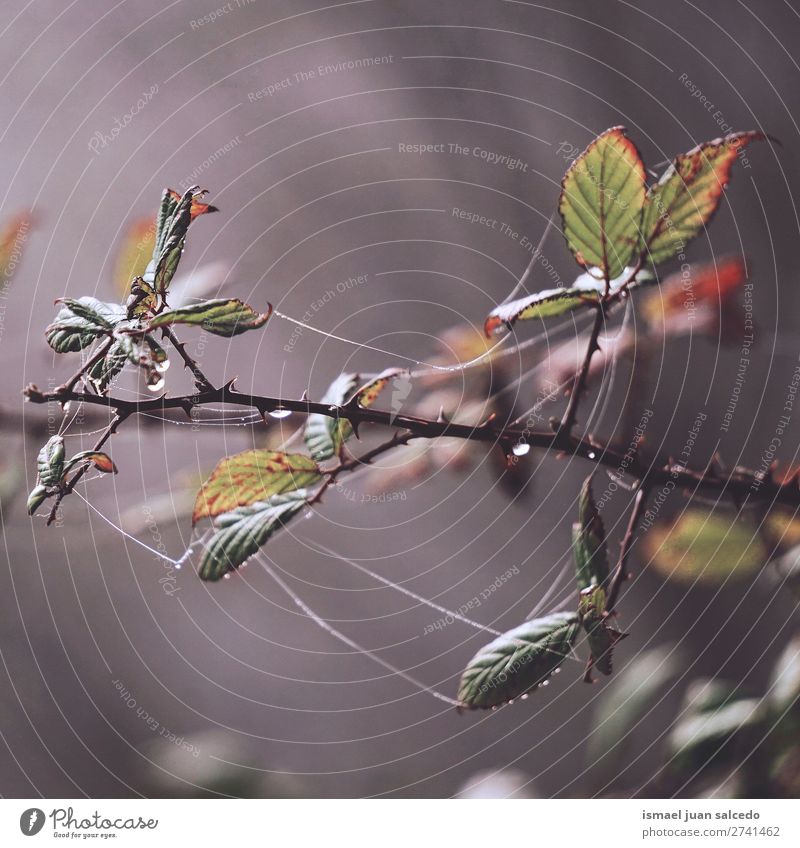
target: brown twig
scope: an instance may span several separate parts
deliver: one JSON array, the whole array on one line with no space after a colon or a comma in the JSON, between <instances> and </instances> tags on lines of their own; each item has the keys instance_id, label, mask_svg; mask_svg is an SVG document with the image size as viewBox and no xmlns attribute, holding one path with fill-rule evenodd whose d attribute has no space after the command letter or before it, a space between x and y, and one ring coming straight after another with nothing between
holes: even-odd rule
<instances>
[{"instance_id":1,"label":"brown twig","mask_svg":"<svg viewBox=\"0 0 800 848\"><path fill-rule=\"evenodd\" d=\"M647 496L646 489L640 485L636 494L626 530L621 546L619 559L610 581L606 605L606 609L609 614L613 613L614 609L622 584L628 577L627 564L636 533L636 526L640 519L646 504Z\"/></svg>"}]
</instances>

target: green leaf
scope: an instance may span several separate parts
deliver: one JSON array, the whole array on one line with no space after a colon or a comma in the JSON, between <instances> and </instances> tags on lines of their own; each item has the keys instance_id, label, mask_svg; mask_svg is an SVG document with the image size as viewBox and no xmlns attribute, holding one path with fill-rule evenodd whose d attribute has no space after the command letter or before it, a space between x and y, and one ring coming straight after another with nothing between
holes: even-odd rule
<instances>
[{"instance_id":1,"label":"green leaf","mask_svg":"<svg viewBox=\"0 0 800 848\"><path fill-rule=\"evenodd\" d=\"M479 651L469 663L461 678L457 700L470 709L487 708L503 704L531 691L544 682L556 671L569 654L580 627L578 616L574 613L558 612L545 617L528 621L499 637Z\"/></svg>"},{"instance_id":2,"label":"green leaf","mask_svg":"<svg viewBox=\"0 0 800 848\"><path fill-rule=\"evenodd\" d=\"M59 435L53 435L39 452L37 461L38 469L38 482L48 487L58 485L64 475L64 462L65 450L63 437Z\"/></svg>"},{"instance_id":3,"label":"green leaf","mask_svg":"<svg viewBox=\"0 0 800 848\"><path fill-rule=\"evenodd\" d=\"M649 261L653 264L658 264L685 250L687 242L699 235L709 222L719 206L737 156L753 140L763 140L767 137L761 132L739 132L702 144L677 157L658 182L651 186L647 193L642 226L643 242Z\"/></svg>"},{"instance_id":4,"label":"green leaf","mask_svg":"<svg viewBox=\"0 0 800 848\"><path fill-rule=\"evenodd\" d=\"M609 567L605 529L593 496L591 486L592 476L584 481L579 497L579 520L573 525L572 536L578 586L580 591L593 585L604 586L609 576Z\"/></svg>"},{"instance_id":5,"label":"green leaf","mask_svg":"<svg viewBox=\"0 0 800 848\"><path fill-rule=\"evenodd\" d=\"M54 492L61 482L68 469L68 463L65 468L65 448L63 436L53 435L39 451L37 462L37 484L29 494L27 504L28 515L32 515L50 494Z\"/></svg>"},{"instance_id":6,"label":"green leaf","mask_svg":"<svg viewBox=\"0 0 800 848\"><path fill-rule=\"evenodd\" d=\"M28 497L27 504L27 511L28 515L33 515L40 505L46 500L49 495L47 487L41 484L37 484L31 491Z\"/></svg>"},{"instance_id":7,"label":"green leaf","mask_svg":"<svg viewBox=\"0 0 800 848\"><path fill-rule=\"evenodd\" d=\"M365 408L370 407L375 401L384 389L397 378L403 375L409 375L408 370L399 368L389 368L359 388L355 393L353 399L360 407Z\"/></svg>"},{"instance_id":8,"label":"green leaf","mask_svg":"<svg viewBox=\"0 0 800 848\"><path fill-rule=\"evenodd\" d=\"M559 207L563 224L563 232L569 247L580 265L598 268L603 279L614 279L630 263L640 242L641 213L645 200L645 174L643 162L635 146L625 135L624 127L613 127L595 139L573 163L564 176Z\"/></svg>"},{"instance_id":9,"label":"green leaf","mask_svg":"<svg viewBox=\"0 0 800 848\"><path fill-rule=\"evenodd\" d=\"M258 313L238 299L216 299L165 311L153 318L149 325L151 329L178 323L182 324L199 325L209 332L220 336L229 337L263 326L271 316L272 308L269 304L266 313Z\"/></svg>"},{"instance_id":10,"label":"green leaf","mask_svg":"<svg viewBox=\"0 0 800 848\"><path fill-rule=\"evenodd\" d=\"M79 299L65 298L58 299L56 303L61 303L72 313L92 325L104 330L111 330L115 322L105 317L104 312L113 313L117 307L112 304L107 304L90 297L84 297Z\"/></svg>"},{"instance_id":11,"label":"green leaf","mask_svg":"<svg viewBox=\"0 0 800 848\"><path fill-rule=\"evenodd\" d=\"M157 221L156 242L152 259L143 277L144 281L154 287L159 294L165 294L177 268L184 248L186 235L190 224L198 215L218 210L214 207L198 200L206 193L194 185L180 197L172 189L166 189L163 195Z\"/></svg>"},{"instance_id":12,"label":"green leaf","mask_svg":"<svg viewBox=\"0 0 800 848\"><path fill-rule=\"evenodd\" d=\"M353 435L352 425L347 419L331 417L315 413L308 416L304 433L304 439L313 459L319 462L338 455L345 441ZM360 377L356 374L341 374L330 386L323 396L320 402L341 407L353 394L360 385Z\"/></svg>"},{"instance_id":13,"label":"green leaf","mask_svg":"<svg viewBox=\"0 0 800 848\"><path fill-rule=\"evenodd\" d=\"M278 451L257 449L244 452L222 459L198 492L192 518L193 525L203 517L212 517L255 502L267 500L270 496L313 485L321 481L322 476L316 462L304 454L288 454Z\"/></svg>"},{"instance_id":14,"label":"green leaf","mask_svg":"<svg viewBox=\"0 0 800 848\"><path fill-rule=\"evenodd\" d=\"M87 296L76 299L65 298L60 300L63 306L45 332L48 344L58 353L73 352L79 351L87 347L99 337L108 333L115 326L126 317L125 308L119 304L105 303L93 297Z\"/></svg>"},{"instance_id":15,"label":"green leaf","mask_svg":"<svg viewBox=\"0 0 800 848\"><path fill-rule=\"evenodd\" d=\"M202 580L215 581L237 568L260 549L274 533L288 522L306 503L307 493L304 489L285 494L275 495L266 500L242 507L218 516L213 522L214 534L204 551L199 568L199 575Z\"/></svg>"},{"instance_id":16,"label":"green leaf","mask_svg":"<svg viewBox=\"0 0 800 848\"><path fill-rule=\"evenodd\" d=\"M180 195L172 189L166 188L163 191L158 214L156 218L156 226L155 243L153 253L153 260L157 259L162 250L169 231L169 226L181 199Z\"/></svg>"}]
</instances>

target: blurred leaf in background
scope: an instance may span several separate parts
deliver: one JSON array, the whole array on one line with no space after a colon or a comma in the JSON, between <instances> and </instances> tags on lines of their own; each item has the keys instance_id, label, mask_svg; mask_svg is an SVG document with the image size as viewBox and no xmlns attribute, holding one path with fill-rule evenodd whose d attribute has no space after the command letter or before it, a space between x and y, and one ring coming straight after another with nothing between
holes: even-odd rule
<instances>
[{"instance_id":1,"label":"blurred leaf in background","mask_svg":"<svg viewBox=\"0 0 800 848\"><path fill-rule=\"evenodd\" d=\"M640 653L620 671L604 689L594 713L591 731L587 741L587 755L589 766L596 770L596 779L610 782L622 769L628 760L638 724L647 724L648 715L673 681L677 678L685 660L673 644L666 644Z\"/></svg>"},{"instance_id":2,"label":"blurred leaf in background","mask_svg":"<svg viewBox=\"0 0 800 848\"><path fill-rule=\"evenodd\" d=\"M729 580L742 580L752 575L765 561L769 552L757 529L757 524L745 516L722 511L693 506L686 508L674 521L657 524L642 538L642 546L650 561L650 565L661 577L678 582L719 585Z\"/></svg>"},{"instance_id":3,"label":"blurred leaf in background","mask_svg":"<svg viewBox=\"0 0 800 848\"><path fill-rule=\"evenodd\" d=\"M798 740L800 721L800 637L794 636L773 666L766 691L759 697L742 694L733 682L718 679L696 680L687 690L682 709L667 740L668 761L666 765L664 791L697 791L701 796L754 797L796 797L800 786L800 747ZM702 790L691 789L700 785Z\"/></svg>"},{"instance_id":4,"label":"blurred leaf in background","mask_svg":"<svg viewBox=\"0 0 800 848\"><path fill-rule=\"evenodd\" d=\"M533 780L519 769L488 769L477 772L465 781L458 790L456 797L463 799L528 799L538 797Z\"/></svg>"},{"instance_id":5,"label":"blurred leaf in background","mask_svg":"<svg viewBox=\"0 0 800 848\"><path fill-rule=\"evenodd\" d=\"M174 734L151 718L151 726L158 737L141 745L141 751L147 764L144 769L145 795L151 797L203 798L208 797L264 798L303 798L314 794L301 776L284 773L278 765L259 760L250 748L233 734L222 730L208 730Z\"/></svg>"},{"instance_id":6,"label":"blurred leaf in background","mask_svg":"<svg viewBox=\"0 0 800 848\"><path fill-rule=\"evenodd\" d=\"M112 275L115 289L123 300L129 295L132 280L137 277L142 277L152 256L155 243L156 227L152 217L148 216L135 219L127 226L120 242Z\"/></svg>"}]
</instances>

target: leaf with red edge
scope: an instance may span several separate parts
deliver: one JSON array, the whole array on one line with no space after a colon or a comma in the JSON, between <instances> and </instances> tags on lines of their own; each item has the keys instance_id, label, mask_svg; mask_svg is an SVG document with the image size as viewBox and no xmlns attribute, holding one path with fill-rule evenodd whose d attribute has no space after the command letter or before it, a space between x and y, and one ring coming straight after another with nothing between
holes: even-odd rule
<instances>
[{"instance_id":1,"label":"leaf with red edge","mask_svg":"<svg viewBox=\"0 0 800 848\"><path fill-rule=\"evenodd\" d=\"M584 307L596 306L605 292L606 284L587 272L579 276L571 287L544 290L528 296L495 307L485 321L484 330L487 337L492 335L504 328L510 329L516 321L553 318ZM616 296L624 289L630 291L654 282L654 275L645 269L640 269L633 278L634 268L625 267L620 275L609 281L609 295Z\"/></svg>"},{"instance_id":2,"label":"leaf with red edge","mask_svg":"<svg viewBox=\"0 0 800 848\"><path fill-rule=\"evenodd\" d=\"M192 517L193 524L205 517L213 517L256 502L268 500L271 496L288 492L317 483L323 478L315 460L303 454L288 454L278 451L256 449L247 451L222 459L198 493Z\"/></svg>"},{"instance_id":3,"label":"leaf with red edge","mask_svg":"<svg viewBox=\"0 0 800 848\"><path fill-rule=\"evenodd\" d=\"M75 455L65 464L64 475L74 466L83 462L90 462L98 470L104 473L117 473L117 468L111 459L106 453L99 451L86 450Z\"/></svg>"},{"instance_id":4,"label":"leaf with red edge","mask_svg":"<svg viewBox=\"0 0 800 848\"><path fill-rule=\"evenodd\" d=\"M599 303L600 292L574 288L560 288L545 290L495 307L485 321L484 330L487 337L492 335L504 328L510 328L517 320L545 319L559 316L571 311Z\"/></svg>"},{"instance_id":5,"label":"leaf with red edge","mask_svg":"<svg viewBox=\"0 0 800 848\"><path fill-rule=\"evenodd\" d=\"M642 238L647 260L655 265L684 251L686 243L700 234L717 210L731 175L732 168L740 152L752 141L767 139L763 132L751 131L734 133L702 144L683 154L678 155L662 177L648 189L642 225Z\"/></svg>"},{"instance_id":6,"label":"leaf with red edge","mask_svg":"<svg viewBox=\"0 0 800 848\"><path fill-rule=\"evenodd\" d=\"M599 269L599 275L608 280L618 277L630 262L640 242L640 225L645 196L645 174L644 165L636 147L626 136L624 127L614 127L599 135L572 164L563 178L559 207L566 242L580 265Z\"/></svg>"},{"instance_id":7,"label":"leaf with red edge","mask_svg":"<svg viewBox=\"0 0 800 848\"><path fill-rule=\"evenodd\" d=\"M701 331L720 335L722 340L739 343L745 330L745 316L739 304L737 296L747 279L746 261L740 256L722 258L712 263L694 264L668 276L657 290L651 293L642 303L642 313L653 332L674 335Z\"/></svg>"},{"instance_id":8,"label":"leaf with red edge","mask_svg":"<svg viewBox=\"0 0 800 848\"><path fill-rule=\"evenodd\" d=\"M267 303L267 311L260 313L238 299L217 299L195 303L161 312L149 322L150 329L177 324L196 325L213 334L225 337L231 337L262 326L266 323L272 312L272 306Z\"/></svg>"},{"instance_id":9,"label":"leaf with red edge","mask_svg":"<svg viewBox=\"0 0 800 848\"><path fill-rule=\"evenodd\" d=\"M166 189L163 194L160 209L156 221L156 238L152 258L143 276L145 281L163 295L167 290L170 282L175 273L182 254L188 229L191 223L198 215L218 210L199 199L207 192L194 185L181 195L171 189Z\"/></svg>"},{"instance_id":10,"label":"leaf with red edge","mask_svg":"<svg viewBox=\"0 0 800 848\"><path fill-rule=\"evenodd\" d=\"M397 368L389 368L370 381L359 388L355 393L354 398L359 406L363 408L370 407L375 401L384 389L392 382L403 375L409 376L409 372L405 369Z\"/></svg>"},{"instance_id":11,"label":"leaf with red edge","mask_svg":"<svg viewBox=\"0 0 800 848\"><path fill-rule=\"evenodd\" d=\"M207 192L204 190L193 197L190 207L190 218L192 222L199 216L203 214L217 212L218 208L199 199ZM182 199L180 193L172 189L165 190L173 201L178 202Z\"/></svg>"}]
</instances>

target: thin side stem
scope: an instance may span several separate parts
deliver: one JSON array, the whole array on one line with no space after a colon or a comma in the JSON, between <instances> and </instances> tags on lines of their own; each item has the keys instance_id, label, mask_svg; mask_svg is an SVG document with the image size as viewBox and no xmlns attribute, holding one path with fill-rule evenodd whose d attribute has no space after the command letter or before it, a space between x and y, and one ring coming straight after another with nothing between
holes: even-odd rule
<instances>
[{"instance_id":1,"label":"thin side stem","mask_svg":"<svg viewBox=\"0 0 800 848\"><path fill-rule=\"evenodd\" d=\"M326 480L313 496L308 501L308 505L314 505L320 501L325 491L334 484L341 474L355 470L359 467L369 464L380 455L396 447L405 445L413 438L413 434L409 432L403 433L396 431L391 438L359 456L341 463L329 472Z\"/></svg>"},{"instance_id":2,"label":"thin side stem","mask_svg":"<svg viewBox=\"0 0 800 848\"><path fill-rule=\"evenodd\" d=\"M47 520L48 527L55 520L61 501L72 492L75 486L84 475L91 464L87 460L78 470L72 478L68 481L57 495ZM127 418L127 413L118 413L112 420L94 445L93 450L98 451L104 446L107 441L115 432L120 423Z\"/></svg>"},{"instance_id":3,"label":"thin side stem","mask_svg":"<svg viewBox=\"0 0 800 848\"><path fill-rule=\"evenodd\" d=\"M606 607L608 614L613 613L622 584L628 577L627 564L631 549L636 537L636 527L646 506L647 494L646 490L640 486L636 494L626 530L621 546L619 559L610 581Z\"/></svg>"},{"instance_id":4,"label":"thin side stem","mask_svg":"<svg viewBox=\"0 0 800 848\"><path fill-rule=\"evenodd\" d=\"M569 435L575 424L580 401L585 389L592 358L595 352L599 350L599 335L604 323L605 312L603 304L599 303L596 308L596 314L583 362L574 380L567 408L560 424L559 431Z\"/></svg>"},{"instance_id":5,"label":"thin side stem","mask_svg":"<svg viewBox=\"0 0 800 848\"><path fill-rule=\"evenodd\" d=\"M72 391L79 380L96 364L104 358L113 343L113 338L106 338L98 347L94 354L84 363L81 366L76 373L63 384L56 391L62 390L67 392Z\"/></svg>"},{"instance_id":6,"label":"thin side stem","mask_svg":"<svg viewBox=\"0 0 800 848\"><path fill-rule=\"evenodd\" d=\"M200 391L213 390L214 386L200 368L196 361L185 351L185 343L181 343L169 327L164 326L162 329L163 336L167 338L183 360L185 367L190 370L194 378L196 386Z\"/></svg>"}]
</instances>

